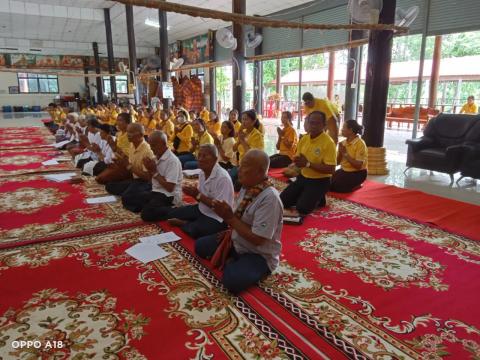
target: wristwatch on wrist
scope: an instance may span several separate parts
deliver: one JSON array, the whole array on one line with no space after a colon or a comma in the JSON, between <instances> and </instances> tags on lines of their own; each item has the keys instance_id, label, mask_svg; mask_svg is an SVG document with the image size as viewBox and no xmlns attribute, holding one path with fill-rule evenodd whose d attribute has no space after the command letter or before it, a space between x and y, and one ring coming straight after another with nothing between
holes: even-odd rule
<instances>
[{"instance_id":1,"label":"wristwatch on wrist","mask_svg":"<svg viewBox=\"0 0 480 360\"><path fill-rule=\"evenodd\" d=\"M311 163L307 161L306 166L306 168L310 168L311 167Z\"/></svg>"}]
</instances>

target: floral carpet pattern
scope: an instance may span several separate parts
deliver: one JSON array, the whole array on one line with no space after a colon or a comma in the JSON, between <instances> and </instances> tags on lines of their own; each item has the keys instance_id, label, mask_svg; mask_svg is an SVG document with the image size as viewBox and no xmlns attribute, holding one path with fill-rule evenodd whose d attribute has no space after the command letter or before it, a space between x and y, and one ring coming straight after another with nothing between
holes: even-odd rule
<instances>
[{"instance_id":1,"label":"floral carpet pattern","mask_svg":"<svg viewBox=\"0 0 480 360\"><path fill-rule=\"evenodd\" d=\"M52 142L45 128L0 129L0 155L0 159L0 359L195 359L376 359L480 359L480 243L450 232L337 197L328 197L327 206L306 217L302 226L284 225L280 266L258 285L237 296L228 293L220 283L221 272L211 269L211 262L198 259L194 254L194 241L168 224L146 225L138 216L123 209L120 201L109 204L87 205L86 198L106 195L105 189L88 176L77 183L47 181L40 173L47 169L31 165L52 158L54 150L3 148L2 143L17 146L24 140L40 138L46 143ZM168 256L144 265L124 252L140 238L172 229L183 238L179 241L162 245ZM62 347L18 348L13 342L28 341L61 342ZM279 192L286 187L285 179L277 178L271 180ZM6 168L13 163L18 167L33 166L30 170ZM428 201L441 203L442 199L433 197ZM197 180L185 179L194 185Z\"/></svg>"},{"instance_id":2,"label":"floral carpet pattern","mask_svg":"<svg viewBox=\"0 0 480 360\"><path fill-rule=\"evenodd\" d=\"M141 222L139 216L124 209L120 201L114 203L90 205L85 202L87 198L107 195L103 187L95 183L93 179L84 177L82 183L74 184L66 182L55 182L47 180L40 175L26 175L13 178L0 178L0 248L48 240L59 239L81 233L137 224Z\"/></svg>"},{"instance_id":3,"label":"floral carpet pattern","mask_svg":"<svg viewBox=\"0 0 480 360\"><path fill-rule=\"evenodd\" d=\"M43 341L61 341L66 345L61 349L38 349L35 358L46 358L54 355L60 358L92 358L155 359L161 353L164 358L181 358L210 359L214 358L277 359L304 359L304 355L240 298L232 296L225 292L217 278L180 244L162 245L171 254L167 257L145 265L138 262L124 253L125 249L138 241L138 237L157 233L161 230L152 224L138 227L17 248L0 250L0 291L8 296L4 297L0 306L0 357L15 356L27 358L33 354L26 354L20 349L12 349L11 342L32 339ZM21 277L25 279L22 283L13 284L11 280ZM59 273L70 274L64 278L54 275Z\"/></svg>"},{"instance_id":4,"label":"floral carpet pattern","mask_svg":"<svg viewBox=\"0 0 480 360\"><path fill-rule=\"evenodd\" d=\"M26 174L65 171L74 171L75 168L71 162L62 162L56 165L52 165L46 166L41 163L52 159L57 156L63 155L63 153L57 151L36 149L38 150L0 150L0 177L21 175Z\"/></svg>"}]
</instances>

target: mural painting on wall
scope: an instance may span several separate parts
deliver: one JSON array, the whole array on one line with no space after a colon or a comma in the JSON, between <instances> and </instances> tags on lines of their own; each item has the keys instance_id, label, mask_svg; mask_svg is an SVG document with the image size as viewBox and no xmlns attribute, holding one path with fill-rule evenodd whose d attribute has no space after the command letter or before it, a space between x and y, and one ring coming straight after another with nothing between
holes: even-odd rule
<instances>
[{"instance_id":1,"label":"mural painting on wall","mask_svg":"<svg viewBox=\"0 0 480 360\"><path fill-rule=\"evenodd\" d=\"M51 56L32 54L0 54L0 66L3 66L11 68L54 69L78 70L83 69L85 56L65 55L59 55ZM100 64L102 70L108 71L108 58L100 58ZM94 57L87 57L87 62L92 68L95 64ZM115 59L116 68L118 68L118 62L122 61L126 63L127 59Z\"/></svg>"},{"instance_id":2,"label":"mural painting on wall","mask_svg":"<svg viewBox=\"0 0 480 360\"><path fill-rule=\"evenodd\" d=\"M201 63L209 61L210 51L209 41L208 34L198 36L182 41L182 54L186 64L194 64Z\"/></svg>"}]
</instances>

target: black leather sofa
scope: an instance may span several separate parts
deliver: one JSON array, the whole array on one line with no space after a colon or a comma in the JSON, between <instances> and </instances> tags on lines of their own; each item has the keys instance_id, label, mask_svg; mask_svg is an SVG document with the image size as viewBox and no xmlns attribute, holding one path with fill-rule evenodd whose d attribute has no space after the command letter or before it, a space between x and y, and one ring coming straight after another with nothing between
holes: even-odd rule
<instances>
[{"instance_id":1,"label":"black leather sofa","mask_svg":"<svg viewBox=\"0 0 480 360\"><path fill-rule=\"evenodd\" d=\"M477 127L480 122L480 116L467 115L463 114L448 114L442 113L429 121L424 131L424 136L417 139L410 139L405 142L408 146L407 159L407 170L413 167L450 174L451 184L453 184L454 179L453 175L461 170L464 165L465 157L467 150L466 146L473 141L467 143L467 139L471 140L476 137L471 134L472 129L476 130Z\"/></svg>"},{"instance_id":2,"label":"black leather sofa","mask_svg":"<svg viewBox=\"0 0 480 360\"><path fill-rule=\"evenodd\" d=\"M480 179L480 121L477 121L473 128L469 132L466 138L464 145L464 155L462 163L460 168L461 176L462 177L457 180L457 184L463 177L469 177L475 179Z\"/></svg>"}]
</instances>

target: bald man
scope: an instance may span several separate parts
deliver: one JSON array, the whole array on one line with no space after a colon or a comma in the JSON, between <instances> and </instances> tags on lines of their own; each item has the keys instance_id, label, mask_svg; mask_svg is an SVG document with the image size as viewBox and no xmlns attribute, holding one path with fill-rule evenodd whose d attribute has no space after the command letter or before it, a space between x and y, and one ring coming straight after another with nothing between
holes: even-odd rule
<instances>
[{"instance_id":1,"label":"bald man","mask_svg":"<svg viewBox=\"0 0 480 360\"><path fill-rule=\"evenodd\" d=\"M231 239L233 247L224 266L224 271L222 281L225 287L234 294L238 293L253 285L268 275L278 266L281 249L281 237L283 213L283 207L278 192L268 181L269 156L261 150L253 149L247 152L242 159L239 167L238 180L243 185L233 210L226 201L213 201L212 206L216 214L220 216L229 227L231 231ZM222 236L221 233L196 239L195 250L200 257L208 259L217 257L216 251L219 245L218 238Z\"/></svg>"},{"instance_id":2,"label":"bald man","mask_svg":"<svg viewBox=\"0 0 480 360\"><path fill-rule=\"evenodd\" d=\"M122 202L124 207L135 213L141 212L141 216L144 221L155 221L162 220L165 216L170 211L172 206L177 206L181 204L182 198L181 184L183 179L182 168L179 159L168 148L168 143L166 134L161 131L155 131L148 137L148 142L156 158L144 157L143 164L146 170L151 187L141 191L131 192L122 196Z\"/></svg>"},{"instance_id":3,"label":"bald man","mask_svg":"<svg viewBox=\"0 0 480 360\"><path fill-rule=\"evenodd\" d=\"M220 232L228 227L221 217L216 214L212 209L213 200L224 201L231 206L233 205L234 193L233 184L227 171L218 164L218 151L215 145L211 144L205 144L200 146L197 158L198 162L198 166L202 171L199 176L199 186L185 186L183 189L184 193L196 199L198 203L194 205L189 205L173 209L168 215L169 223L174 226L180 226L183 231L195 239Z\"/></svg>"},{"instance_id":4,"label":"bald man","mask_svg":"<svg viewBox=\"0 0 480 360\"><path fill-rule=\"evenodd\" d=\"M110 182L106 184L106 189L109 193L114 195L125 196L145 191L151 190L151 177L144 165L144 159L154 159L155 157L149 145L144 138L144 129L142 125L137 123L128 124L127 130L127 134L130 145L128 156L120 152L116 153L116 158L114 162L117 166L125 170L130 174L131 178L127 180L115 182Z\"/></svg>"}]
</instances>

